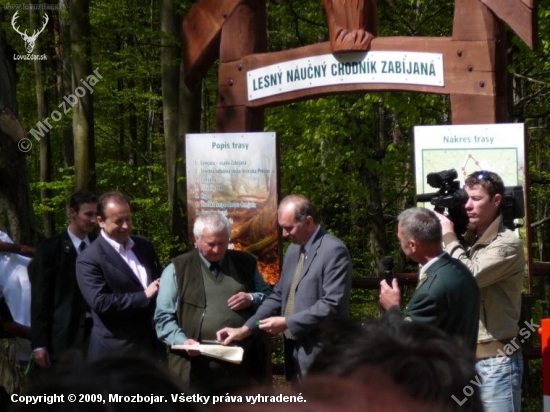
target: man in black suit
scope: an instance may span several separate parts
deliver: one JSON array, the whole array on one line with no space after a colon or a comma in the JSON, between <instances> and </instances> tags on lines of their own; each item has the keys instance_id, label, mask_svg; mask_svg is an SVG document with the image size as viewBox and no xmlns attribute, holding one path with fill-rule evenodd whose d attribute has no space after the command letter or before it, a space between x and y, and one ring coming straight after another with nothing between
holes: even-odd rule
<instances>
[{"instance_id":1,"label":"man in black suit","mask_svg":"<svg viewBox=\"0 0 550 412\"><path fill-rule=\"evenodd\" d=\"M72 348L82 353L86 336L85 325L86 306L76 282L76 259L81 250L90 245L90 235L95 228L97 208L97 197L89 191L78 191L71 196L69 207L70 223L67 229L60 234L49 239L38 246L35 256L29 267L29 275L31 283L31 328L33 355L37 365L45 369L49 368Z\"/></svg>"},{"instance_id":2,"label":"man in black suit","mask_svg":"<svg viewBox=\"0 0 550 412\"><path fill-rule=\"evenodd\" d=\"M161 267L153 245L145 238L137 236L130 236L132 227L131 209L127 198L121 192L108 192L99 198L97 220L102 230L94 243L77 258L77 281L86 302L91 308L93 323L88 354L90 359L122 352L132 352L145 355L158 355L161 351L154 330L152 320L161 271Z\"/></svg>"}]
</instances>

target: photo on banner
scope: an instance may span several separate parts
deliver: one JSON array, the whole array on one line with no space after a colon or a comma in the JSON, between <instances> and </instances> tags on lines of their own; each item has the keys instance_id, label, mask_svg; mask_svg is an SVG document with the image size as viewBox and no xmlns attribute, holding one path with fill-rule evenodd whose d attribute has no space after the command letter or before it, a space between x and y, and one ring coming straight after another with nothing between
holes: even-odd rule
<instances>
[{"instance_id":1,"label":"photo on banner","mask_svg":"<svg viewBox=\"0 0 550 412\"><path fill-rule=\"evenodd\" d=\"M265 280L272 285L278 281L280 264L279 241L277 222L278 188L277 145L276 134L272 132L260 132L256 133L232 133L186 134L187 196L189 231L189 245L195 244L192 229L196 216L204 212L215 211L223 213L232 223L232 230L229 248L248 252L258 257L258 267Z\"/></svg>"},{"instance_id":2,"label":"photo on banner","mask_svg":"<svg viewBox=\"0 0 550 412\"><path fill-rule=\"evenodd\" d=\"M463 188L465 179L468 175L476 171L485 170L494 172L501 176L506 187L503 214L509 225L516 228L515 233L523 240L528 266L531 262L528 244L530 235L525 182L527 182L525 133L524 123L496 124L417 126L414 130L415 151L415 172L417 200L419 205L432 209L437 206L447 206L445 210L455 225L455 231L460 235L467 223L467 217L462 213L464 202L455 192ZM526 290L530 293L532 284L531 277L527 276Z\"/></svg>"}]
</instances>

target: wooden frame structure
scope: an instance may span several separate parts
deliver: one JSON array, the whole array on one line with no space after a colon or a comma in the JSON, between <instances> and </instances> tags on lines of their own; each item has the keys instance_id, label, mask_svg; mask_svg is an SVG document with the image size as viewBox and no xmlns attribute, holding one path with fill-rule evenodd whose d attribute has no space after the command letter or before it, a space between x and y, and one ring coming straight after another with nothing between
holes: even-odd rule
<instances>
[{"instance_id":1,"label":"wooden frame structure","mask_svg":"<svg viewBox=\"0 0 550 412\"><path fill-rule=\"evenodd\" d=\"M439 38L425 37L375 37L377 24L376 11L376 0L324 0L329 29L330 41L295 49L272 53L267 53L265 0L198 0L183 22L183 54L185 69L185 82L192 89L216 59L220 59L216 127L218 132L258 131L262 129L264 107L330 94L361 91L409 91L450 95L453 124L473 124L505 122L509 120L506 88L506 24L530 47L535 48L537 44L537 0L456 0L452 36ZM298 58L338 52L377 51L394 51L437 52L444 56L445 87L439 87L404 84L361 84L328 86L296 91L253 101L248 101L246 75L251 70Z\"/></svg>"},{"instance_id":2,"label":"wooden frame structure","mask_svg":"<svg viewBox=\"0 0 550 412\"><path fill-rule=\"evenodd\" d=\"M266 0L197 0L182 23L183 39L184 81L191 90L197 85L215 61L219 59L218 91L216 121L216 132L239 132L262 131L264 123L263 108L325 95L361 91L408 91L425 93L446 94L450 95L452 124L464 124L504 123L510 120L507 97L507 50L506 25L532 49L536 49L538 36L537 15L537 0L455 0L452 37L376 37L378 22L376 12L376 0L322 0L327 16L330 41L273 53L267 53ZM334 53L359 52L369 53L377 51L394 51L440 53L444 58L444 87L408 84L378 84L374 83L330 85L298 90L258 99L248 100L246 73L259 68L306 57L312 57ZM529 260L530 275L544 275L550 271L550 263L542 262L534 264ZM525 193L528 194L528 179L526 179Z\"/></svg>"}]
</instances>

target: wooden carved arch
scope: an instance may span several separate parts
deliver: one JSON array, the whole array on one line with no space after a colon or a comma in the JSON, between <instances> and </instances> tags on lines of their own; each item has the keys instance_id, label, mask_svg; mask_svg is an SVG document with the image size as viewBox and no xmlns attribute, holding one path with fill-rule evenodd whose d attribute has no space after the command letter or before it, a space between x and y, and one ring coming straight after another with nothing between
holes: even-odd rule
<instances>
[{"instance_id":1,"label":"wooden carved arch","mask_svg":"<svg viewBox=\"0 0 550 412\"><path fill-rule=\"evenodd\" d=\"M509 120L506 98L506 52L505 25L509 26L531 49L537 46L537 0L456 0L455 5L452 38L416 37L376 37L377 29L376 0L323 0L328 22L330 42L320 43L296 49L267 54L266 17L266 0L197 0L183 22L183 56L186 69L184 79L189 88L193 88L216 59L220 58L216 127L218 132L239 132L263 130L263 107L324 95L355 91L381 91L394 90L444 94L451 95L452 124L505 122ZM247 97L246 73L250 70L285 61L309 56L358 51L413 51L442 53L444 57L445 87L411 85L361 84L318 87L250 101Z\"/></svg>"}]
</instances>

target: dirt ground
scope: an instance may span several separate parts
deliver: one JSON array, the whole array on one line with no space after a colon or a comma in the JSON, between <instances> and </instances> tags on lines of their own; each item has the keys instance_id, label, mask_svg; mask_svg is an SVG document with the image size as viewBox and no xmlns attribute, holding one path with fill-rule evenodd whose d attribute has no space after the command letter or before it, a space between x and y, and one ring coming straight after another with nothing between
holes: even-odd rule
<instances>
[{"instance_id":1,"label":"dirt ground","mask_svg":"<svg viewBox=\"0 0 550 412\"><path fill-rule=\"evenodd\" d=\"M290 384L285 378L283 375L273 375L273 387L275 394L291 395L291 388Z\"/></svg>"}]
</instances>

